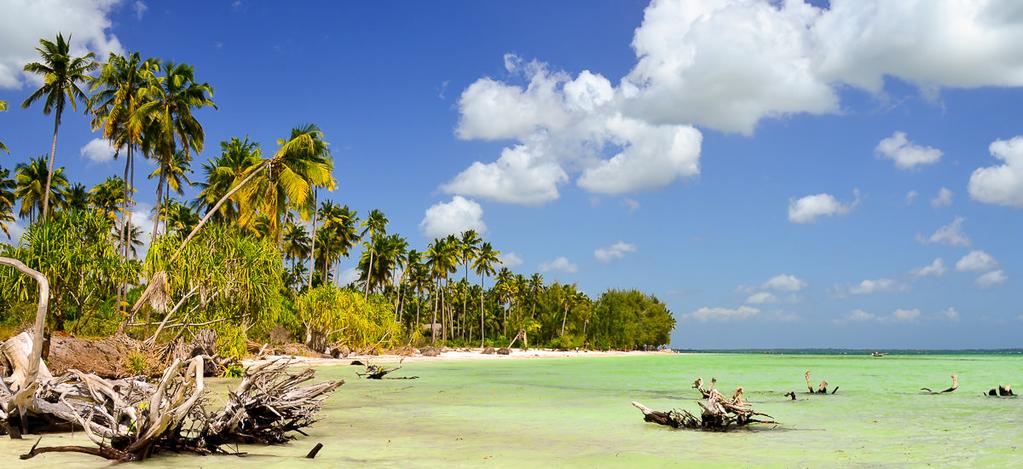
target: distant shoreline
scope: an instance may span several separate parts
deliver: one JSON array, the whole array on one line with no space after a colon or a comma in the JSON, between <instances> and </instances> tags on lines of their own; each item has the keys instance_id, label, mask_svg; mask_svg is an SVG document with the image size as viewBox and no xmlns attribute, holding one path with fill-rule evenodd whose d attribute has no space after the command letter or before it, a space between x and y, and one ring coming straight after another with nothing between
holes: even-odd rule
<instances>
[{"instance_id":1,"label":"distant shoreline","mask_svg":"<svg viewBox=\"0 0 1023 469\"><path fill-rule=\"evenodd\" d=\"M272 355L256 359L247 359L242 361L245 366L249 366L279 359L290 359L296 364L319 366L344 365L349 365L356 360L363 362L385 362L390 363L402 361L411 362L454 361L464 361L516 360L529 359L597 357L653 356L678 354L682 352L667 349L659 351L562 351L546 349L531 349L527 350L511 349L510 355L488 354L483 354L480 348L443 351L440 355L434 356L412 355L405 356L392 354L376 355L351 355L344 358L328 358L282 355Z\"/></svg>"},{"instance_id":2,"label":"distant shoreline","mask_svg":"<svg viewBox=\"0 0 1023 469\"><path fill-rule=\"evenodd\" d=\"M997 349L905 349L887 348L865 349L817 348L773 348L751 349L673 349L673 351L681 353L724 353L747 354L776 354L799 355L869 355L873 352L878 352L895 355L957 355L980 354L1002 354L1006 355L1023 354L1023 349L1019 348Z\"/></svg>"}]
</instances>

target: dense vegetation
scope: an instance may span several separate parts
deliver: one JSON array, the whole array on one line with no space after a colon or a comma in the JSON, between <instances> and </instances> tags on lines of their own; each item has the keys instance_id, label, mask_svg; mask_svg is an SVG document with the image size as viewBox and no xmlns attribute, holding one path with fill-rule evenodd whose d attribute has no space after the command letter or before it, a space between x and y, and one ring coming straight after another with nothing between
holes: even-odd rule
<instances>
[{"instance_id":1,"label":"dense vegetation","mask_svg":"<svg viewBox=\"0 0 1023 469\"><path fill-rule=\"evenodd\" d=\"M321 196L337 188L328 141L314 124L292 129L267 156L259 144L238 136L219 143L219 151L194 173L191 163L205 148L205 133L194 111L215 107L211 85L198 81L191 66L142 58L140 54L111 55L106 63L97 63L91 55L73 57L69 43L59 35L55 42L40 40L40 60L24 68L45 83L22 103L24 109L42 101L44 115L55 115L51 153L19 164L12 171L0 167L0 229L9 237L9 225L21 217L31 226L21 238L0 246L0 255L17 258L51 279L51 330L86 335L104 335L122 331L135 336L171 339L200 326L216 329L224 354L244 354L246 340L303 341L319 350L332 345L361 350L426 344L507 346L512 337L524 335L531 345L630 349L667 343L675 321L662 302L636 291L608 291L594 301L572 284L546 283L539 273L527 277L500 266L499 251L472 231L433 240L420 251L410 247L405 237L388 231L388 218L377 209L361 218L355 210ZM66 108L85 111L94 129L111 143L124 171L91 188L69 181L62 167L54 167L60 121ZM21 326L33 310L35 289L13 269L0 266L0 324L9 330ZM134 165L139 157L153 161L157 167L148 177L157 179L151 245L143 245L142 230L131 221L135 206ZM136 301L159 272L168 282L149 291L164 299L167 307ZM358 269L358 280L340 286L341 264L350 262ZM198 189L194 200L179 199L191 185ZM348 260L355 247L362 247L358 260Z\"/></svg>"}]
</instances>

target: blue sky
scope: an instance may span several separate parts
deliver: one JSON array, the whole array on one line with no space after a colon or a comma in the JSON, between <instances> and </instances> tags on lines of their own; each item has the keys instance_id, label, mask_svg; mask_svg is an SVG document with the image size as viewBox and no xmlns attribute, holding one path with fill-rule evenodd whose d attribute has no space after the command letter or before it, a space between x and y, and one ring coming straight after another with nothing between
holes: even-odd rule
<instances>
[{"instance_id":1,"label":"blue sky","mask_svg":"<svg viewBox=\"0 0 1023 469\"><path fill-rule=\"evenodd\" d=\"M0 163L5 168L48 151L52 121L37 109L16 109L33 84L16 72L38 38L63 30L97 51L124 50L194 65L198 78L213 84L219 110L200 113L208 138L200 161L215 155L221 139L249 135L269 151L295 125L312 122L323 128L334 153L340 189L326 196L363 212L379 207L391 218L390 228L421 248L433 231L486 224L485 238L522 261L512 270L528 273L546 266L545 278L577 283L593 296L608 287L639 288L662 298L679 320L672 345L689 348L802 347L1017 348L1023 317L1018 291L1023 233L1023 144L1009 141L1023 132L1019 123L1023 62L1011 44L1019 44L1023 19L1011 2L979 2L958 12L950 2L838 2L815 9L796 1L782 5L724 1L394 2L314 2L302 5L253 1L148 3L140 14L139 2L70 2L75 15L55 15L56 6L41 1L29 10L4 0L0 22L0 97L13 105L0 119L0 137L12 150ZM65 116L57 157L72 179L90 185L121 171L120 161L93 162L80 151L95 136L83 115ZM140 183L140 200L152 202L154 184ZM988 147L1001 139L1001 160ZM138 179L149 169L140 163Z\"/></svg>"}]
</instances>

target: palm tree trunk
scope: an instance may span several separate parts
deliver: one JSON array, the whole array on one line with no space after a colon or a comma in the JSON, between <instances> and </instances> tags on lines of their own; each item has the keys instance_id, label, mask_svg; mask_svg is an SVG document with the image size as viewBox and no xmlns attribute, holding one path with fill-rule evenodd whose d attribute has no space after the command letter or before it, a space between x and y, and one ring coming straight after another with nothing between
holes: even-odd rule
<instances>
[{"instance_id":1,"label":"palm tree trunk","mask_svg":"<svg viewBox=\"0 0 1023 469\"><path fill-rule=\"evenodd\" d=\"M373 237L371 234L370 245L370 253L368 269L366 274L365 291L364 296L364 300L368 301L368 295L373 272L374 254L375 248L373 245Z\"/></svg>"},{"instance_id":2,"label":"palm tree trunk","mask_svg":"<svg viewBox=\"0 0 1023 469\"><path fill-rule=\"evenodd\" d=\"M432 319L430 327L431 333L431 344L435 344L436 340L435 325L437 321L437 308L439 296L438 297L439 285L439 279L433 295L433 301L434 305L432 313Z\"/></svg>"},{"instance_id":3,"label":"palm tree trunk","mask_svg":"<svg viewBox=\"0 0 1023 469\"><path fill-rule=\"evenodd\" d=\"M310 268L307 287L311 289L312 287L312 281L316 267L314 260L316 240L316 225L317 209L316 205L317 191L318 190L314 189L313 200L313 207L311 245L309 262Z\"/></svg>"},{"instance_id":4,"label":"palm tree trunk","mask_svg":"<svg viewBox=\"0 0 1023 469\"><path fill-rule=\"evenodd\" d=\"M481 327L480 331L481 337L481 348L485 346L485 325L484 302L484 296L485 292L484 285L485 277L481 273L480 280L481 290L480 301L480 305Z\"/></svg>"},{"instance_id":5,"label":"palm tree trunk","mask_svg":"<svg viewBox=\"0 0 1023 469\"><path fill-rule=\"evenodd\" d=\"M563 319L560 332L559 337L564 335L564 332L567 318L567 314L569 310L567 306L564 310Z\"/></svg>"},{"instance_id":6,"label":"palm tree trunk","mask_svg":"<svg viewBox=\"0 0 1023 469\"><path fill-rule=\"evenodd\" d=\"M161 209L163 198L163 188L165 177L164 170L161 170L160 179L159 177L156 195L156 205L155 209L156 211L150 243L150 250L152 250L158 236L160 218L161 214Z\"/></svg>"},{"instance_id":7,"label":"palm tree trunk","mask_svg":"<svg viewBox=\"0 0 1023 469\"><path fill-rule=\"evenodd\" d=\"M53 135L52 140L50 157L48 163L48 171L45 189L43 196L42 213L42 220L45 221L48 215L49 199L54 168L55 155L57 143L59 124L62 111L61 106L58 106L55 114Z\"/></svg>"}]
</instances>

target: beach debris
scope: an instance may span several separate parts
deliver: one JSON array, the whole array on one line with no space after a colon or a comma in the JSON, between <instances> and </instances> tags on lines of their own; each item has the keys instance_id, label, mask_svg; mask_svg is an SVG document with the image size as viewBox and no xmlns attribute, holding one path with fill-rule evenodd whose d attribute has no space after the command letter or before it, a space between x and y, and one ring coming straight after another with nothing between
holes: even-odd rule
<instances>
[{"instance_id":1,"label":"beach debris","mask_svg":"<svg viewBox=\"0 0 1023 469\"><path fill-rule=\"evenodd\" d=\"M931 394L940 394L953 392L959 388L957 376L956 374L952 374L951 377L952 383L950 387L944 390L940 391L934 391L929 388L921 388L921 391L925 391Z\"/></svg>"},{"instance_id":2,"label":"beach debris","mask_svg":"<svg viewBox=\"0 0 1023 469\"><path fill-rule=\"evenodd\" d=\"M304 458L310 459L314 459L318 453L323 447L324 445L321 443L317 443L307 454Z\"/></svg>"},{"instance_id":3,"label":"beach debris","mask_svg":"<svg viewBox=\"0 0 1023 469\"><path fill-rule=\"evenodd\" d=\"M809 370L807 370L804 375L808 391L811 394L821 394L825 395L829 394L828 389L829 384L826 380L822 380L818 386L815 390L811 383L811 374ZM839 387L837 385L830 394L834 394L838 392Z\"/></svg>"},{"instance_id":4,"label":"beach debris","mask_svg":"<svg viewBox=\"0 0 1023 469\"><path fill-rule=\"evenodd\" d=\"M481 352L481 354L494 354L496 353L496 349L493 347L485 347Z\"/></svg>"},{"instance_id":5,"label":"beach debris","mask_svg":"<svg viewBox=\"0 0 1023 469\"><path fill-rule=\"evenodd\" d=\"M784 394L785 397L790 397L793 401L797 400L796 398L796 394L794 391L790 391L790 392Z\"/></svg>"},{"instance_id":6,"label":"beach debris","mask_svg":"<svg viewBox=\"0 0 1023 469\"><path fill-rule=\"evenodd\" d=\"M703 384L704 384L702 377L698 377L693 383L692 388L697 389L701 394L704 399L710 397L712 391L716 391L716 378L711 378L710 388L704 388Z\"/></svg>"},{"instance_id":7,"label":"beach debris","mask_svg":"<svg viewBox=\"0 0 1023 469\"><path fill-rule=\"evenodd\" d=\"M389 368L385 368L381 366L372 364L368 362L364 365L366 370L362 373L356 373L360 378L379 380L384 379L386 375L402 368L404 358L399 361L399 365L397 367ZM419 379L418 376L412 376L410 377L389 377L385 379Z\"/></svg>"},{"instance_id":8,"label":"beach debris","mask_svg":"<svg viewBox=\"0 0 1023 469\"><path fill-rule=\"evenodd\" d=\"M744 392L741 386L736 389L731 399L725 398L717 389L711 389L705 399L697 402L701 409L699 417L687 410L673 409L665 412L654 410L634 400L631 404L643 413L645 421L674 428L697 429L707 431L725 431L746 426L754 423L778 425L774 418L764 413L758 412L748 403L744 399Z\"/></svg>"},{"instance_id":9,"label":"beach debris","mask_svg":"<svg viewBox=\"0 0 1023 469\"><path fill-rule=\"evenodd\" d=\"M1016 396L1012 390L1011 384L1007 384L1003 385L999 385L997 389L993 388L988 391L986 395L988 396L1007 397L1011 397Z\"/></svg>"},{"instance_id":10,"label":"beach debris","mask_svg":"<svg viewBox=\"0 0 1023 469\"><path fill-rule=\"evenodd\" d=\"M16 260L0 257L0 264L11 265L35 279L39 285L39 303L34 327L0 344L0 431L14 438L30 432L82 430L96 446L66 446L40 447L41 437L21 459L28 459L48 452L79 452L118 461L138 461L164 450L200 454L239 454L227 445L246 443L281 444L292 438L292 434L312 424L324 401L344 381L327 381L310 385L302 385L315 377L312 368L296 373L289 371L292 362L284 360L271 361L245 369L241 385L228 395L228 402L221 411L211 413L205 408L208 398L204 377L209 357L200 354L186 360L175 359L158 381L135 377L112 380L75 370L54 376L41 359L43 331L48 307L49 283L45 276Z\"/></svg>"},{"instance_id":11,"label":"beach debris","mask_svg":"<svg viewBox=\"0 0 1023 469\"><path fill-rule=\"evenodd\" d=\"M528 337L526 331L523 329L519 329L515 337L514 337L506 348L510 349L514 346L517 341L521 339L523 343L522 350L529 350L528 341Z\"/></svg>"},{"instance_id":12,"label":"beach debris","mask_svg":"<svg viewBox=\"0 0 1023 469\"><path fill-rule=\"evenodd\" d=\"M441 355L441 349L433 347L425 347L420 350L420 354L425 357L433 357Z\"/></svg>"},{"instance_id":13,"label":"beach debris","mask_svg":"<svg viewBox=\"0 0 1023 469\"><path fill-rule=\"evenodd\" d=\"M511 353L511 349L509 348L504 347L499 349L495 352L499 355L510 355Z\"/></svg>"}]
</instances>

